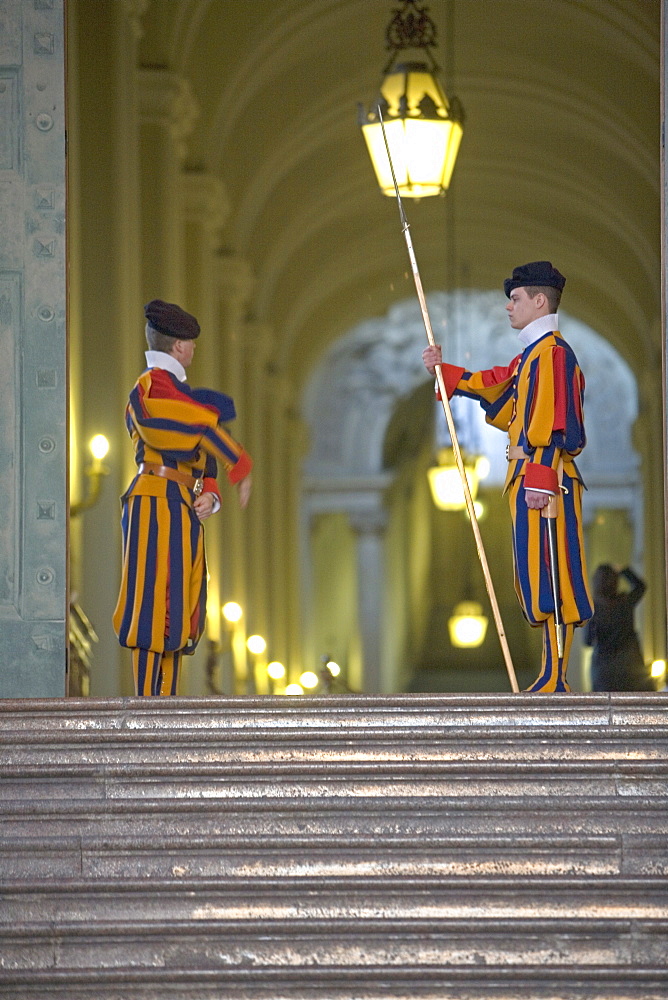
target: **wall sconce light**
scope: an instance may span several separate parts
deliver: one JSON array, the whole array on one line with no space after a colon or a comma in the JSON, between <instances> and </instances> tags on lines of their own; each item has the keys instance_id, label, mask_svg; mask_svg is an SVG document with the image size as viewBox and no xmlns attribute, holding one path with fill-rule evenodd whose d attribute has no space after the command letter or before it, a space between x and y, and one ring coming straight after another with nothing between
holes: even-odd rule
<instances>
[{"instance_id":1,"label":"wall sconce light","mask_svg":"<svg viewBox=\"0 0 668 1000\"><path fill-rule=\"evenodd\" d=\"M282 694L286 683L286 677L287 673L285 665L278 660L273 660L266 665L266 674L269 679L268 686L270 694Z\"/></svg>"},{"instance_id":2,"label":"wall sconce light","mask_svg":"<svg viewBox=\"0 0 668 1000\"><path fill-rule=\"evenodd\" d=\"M450 640L453 646L463 648L473 648L481 645L485 638L488 622L481 605L474 601L463 601L456 605L448 622Z\"/></svg>"},{"instance_id":3,"label":"wall sconce light","mask_svg":"<svg viewBox=\"0 0 668 1000\"><path fill-rule=\"evenodd\" d=\"M340 691L350 692L350 690L342 677L342 668L328 653L320 657L322 666L319 672L319 681L321 685L321 692L327 695L332 694L335 687Z\"/></svg>"},{"instance_id":4,"label":"wall sconce light","mask_svg":"<svg viewBox=\"0 0 668 1000\"><path fill-rule=\"evenodd\" d=\"M240 621L243 615L243 611L241 607L238 603L230 601L225 603L221 608L221 612L226 621L231 624L235 624Z\"/></svg>"},{"instance_id":5,"label":"wall sconce light","mask_svg":"<svg viewBox=\"0 0 668 1000\"><path fill-rule=\"evenodd\" d=\"M302 688L309 690L315 689L319 685L320 680L317 674L313 671L305 671L300 675L299 682Z\"/></svg>"},{"instance_id":6,"label":"wall sconce light","mask_svg":"<svg viewBox=\"0 0 668 1000\"><path fill-rule=\"evenodd\" d=\"M460 474L455 462L453 448L441 448L437 454L438 465L430 468L427 473L433 500L438 509L453 511L465 509L466 503ZM461 453L472 499L476 498L480 480L489 474L489 462L486 456L473 456Z\"/></svg>"},{"instance_id":7,"label":"wall sconce light","mask_svg":"<svg viewBox=\"0 0 668 1000\"><path fill-rule=\"evenodd\" d=\"M665 684L666 674L666 660L658 659L652 662L650 669L650 674L653 679L658 680L663 680Z\"/></svg>"},{"instance_id":8,"label":"wall sconce light","mask_svg":"<svg viewBox=\"0 0 668 1000\"><path fill-rule=\"evenodd\" d=\"M437 76L438 68L429 50L436 46L436 29L426 7L415 0L402 0L402 7L393 9L394 15L386 30L386 48L392 52L385 69L380 95L367 113L360 104L358 117L380 188L385 195L394 197L394 185L381 125L379 111L382 117L401 196L419 198L446 193L449 186L463 133L464 111L457 97L448 100ZM395 62L397 53L409 49L417 50L428 60Z\"/></svg>"},{"instance_id":9,"label":"wall sconce light","mask_svg":"<svg viewBox=\"0 0 668 1000\"><path fill-rule=\"evenodd\" d=\"M257 634L255 634L248 637L246 641L246 645L249 651L254 655L261 655L266 649L266 642L263 637Z\"/></svg>"},{"instance_id":10,"label":"wall sconce light","mask_svg":"<svg viewBox=\"0 0 668 1000\"><path fill-rule=\"evenodd\" d=\"M70 505L70 517L76 517L86 510L91 508L98 502L103 478L109 474L110 470L102 461L109 452L109 440L103 434L96 434L89 443L89 448L92 458L92 462L85 470L85 474L89 481L87 495L83 500Z\"/></svg>"},{"instance_id":11,"label":"wall sconce light","mask_svg":"<svg viewBox=\"0 0 668 1000\"><path fill-rule=\"evenodd\" d=\"M341 668L339 664L335 661L327 658L325 665L326 668L332 677L338 677L341 672Z\"/></svg>"},{"instance_id":12,"label":"wall sconce light","mask_svg":"<svg viewBox=\"0 0 668 1000\"><path fill-rule=\"evenodd\" d=\"M228 601L221 606L221 614L226 624L227 636L227 642L223 664L223 689L236 694L245 694L248 683L248 668L245 641L245 633L242 621L244 612L240 604L234 601ZM212 690L212 693L222 694L222 691Z\"/></svg>"},{"instance_id":13,"label":"wall sconce light","mask_svg":"<svg viewBox=\"0 0 668 1000\"><path fill-rule=\"evenodd\" d=\"M278 661L271 661L267 666L267 673L272 681L278 681L284 679L286 675L286 669L284 665Z\"/></svg>"},{"instance_id":14,"label":"wall sconce light","mask_svg":"<svg viewBox=\"0 0 668 1000\"><path fill-rule=\"evenodd\" d=\"M247 673L246 694L266 693L269 686L266 673L266 659L263 655L268 647L266 641L260 634L251 634L246 640L246 648L253 658L251 662L247 664Z\"/></svg>"}]
</instances>

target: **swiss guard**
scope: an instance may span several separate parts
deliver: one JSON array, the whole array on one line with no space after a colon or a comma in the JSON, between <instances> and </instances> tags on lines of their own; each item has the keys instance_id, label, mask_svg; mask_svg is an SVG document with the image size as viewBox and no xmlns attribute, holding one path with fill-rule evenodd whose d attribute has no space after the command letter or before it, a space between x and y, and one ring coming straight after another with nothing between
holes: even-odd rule
<instances>
[{"instance_id":1,"label":"swiss guard","mask_svg":"<svg viewBox=\"0 0 668 1000\"><path fill-rule=\"evenodd\" d=\"M121 645L131 649L136 695L177 695L181 657L194 652L205 626L207 582L203 521L220 509L221 498L217 482L218 465L222 465L229 482L236 485L241 508L246 506L250 497L252 460L245 450L228 432L225 425L236 417L233 399L215 390L191 388L186 381L186 370L192 361L200 328L196 319L177 305L154 299L145 306L147 351L147 367L131 391L126 411L126 425L134 447L137 472L122 498L123 562L121 588L112 623Z\"/></svg>"},{"instance_id":2,"label":"swiss guard","mask_svg":"<svg viewBox=\"0 0 668 1000\"><path fill-rule=\"evenodd\" d=\"M593 604L589 589L582 529L582 493L584 485L575 460L586 444L583 411L585 381L574 352L559 332L557 312L566 278L548 261L536 261L515 268L504 284L510 326L516 330L523 349L507 366L475 372L442 361L441 346L431 345L422 352L425 366L432 375L439 364L447 394L476 398L485 412L486 422L508 434L506 453L508 464L504 492L509 498L513 529L514 583L526 621L544 631L540 674L527 691L543 693L568 692L567 665L575 627L583 624L593 615Z\"/></svg>"}]
</instances>

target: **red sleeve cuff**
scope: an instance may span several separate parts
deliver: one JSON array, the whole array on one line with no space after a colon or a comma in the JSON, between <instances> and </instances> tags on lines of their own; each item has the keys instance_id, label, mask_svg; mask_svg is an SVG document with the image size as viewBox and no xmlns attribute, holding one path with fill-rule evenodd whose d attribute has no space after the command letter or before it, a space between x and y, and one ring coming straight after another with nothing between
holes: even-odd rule
<instances>
[{"instance_id":1,"label":"red sleeve cuff","mask_svg":"<svg viewBox=\"0 0 668 1000\"><path fill-rule=\"evenodd\" d=\"M441 371L448 399L451 398L462 376L466 369L445 363L441 364ZM437 398L441 398L440 390L437 382Z\"/></svg>"},{"instance_id":2,"label":"red sleeve cuff","mask_svg":"<svg viewBox=\"0 0 668 1000\"><path fill-rule=\"evenodd\" d=\"M210 477L204 477L203 482L203 487L202 492L208 492L214 494L220 502L221 498L216 478Z\"/></svg>"},{"instance_id":3,"label":"red sleeve cuff","mask_svg":"<svg viewBox=\"0 0 668 1000\"><path fill-rule=\"evenodd\" d=\"M559 491L558 477L556 471L550 467L536 463L526 463L524 475L524 488L529 489L546 490L556 495Z\"/></svg>"},{"instance_id":4,"label":"red sleeve cuff","mask_svg":"<svg viewBox=\"0 0 668 1000\"><path fill-rule=\"evenodd\" d=\"M236 463L227 473L228 479L230 483L235 484L245 478L251 471L253 464L252 460L246 451L242 451Z\"/></svg>"}]
</instances>

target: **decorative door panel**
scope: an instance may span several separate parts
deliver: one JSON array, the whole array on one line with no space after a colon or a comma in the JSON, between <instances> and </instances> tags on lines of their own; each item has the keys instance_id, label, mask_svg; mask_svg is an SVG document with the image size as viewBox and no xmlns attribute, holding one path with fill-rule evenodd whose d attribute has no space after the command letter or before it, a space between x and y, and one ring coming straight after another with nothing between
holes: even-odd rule
<instances>
[{"instance_id":1,"label":"decorative door panel","mask_svg":"<svg viewBox=\"0 0 668 1000\"><path fill-rule=\"evenodd\" d=\"M65 196L64 33L64 0L0 0L0 579L0 697L45 697L65 695L67 642L67 401Z\"/></svg>"}]
</instances>

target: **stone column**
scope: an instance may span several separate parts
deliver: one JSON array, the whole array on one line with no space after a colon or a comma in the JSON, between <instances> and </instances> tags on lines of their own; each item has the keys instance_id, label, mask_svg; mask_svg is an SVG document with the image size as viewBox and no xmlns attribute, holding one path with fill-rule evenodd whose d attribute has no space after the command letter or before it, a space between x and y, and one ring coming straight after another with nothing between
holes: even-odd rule
<instances>
[{"instance_id":1,"label":"stone column","mask_svg":"<svg viewBox=\"0 0 668 1000\"><path fill-rule=\"evenodd\" d=\"M664 541L663 552L665 586L668 593L668 510L666 506L668 499L668 484L666 456L668 448L668 366L667 358L668 338L668 200L668 171L666 167L666 108L668 101L668 59L666 55L668 43L668 0L662 0L661 17L661 52L663 57L661 67L661 169L662 195L661 229L662 251L663 288L661 321L662 331L662 390L661 397L663 401L663 469L662 482L664 493L663 520ZM665 628L665 603L662 618Z\"/></svg>"},{"instance_id":2,"label":"stone column","mask_svg":"<svg viewBox=\"0 0 668 1000\"><path fill-rule=\"evenodd\" d=\"M186 152L186 142L199 112L188 81L165 69L144 68L139 71L141 103L142 225L142 286L144 299L160 298L181 303L185 290L182 212L183 187L180 182L180 175Z\"/></svg>"},{"instance_id":3,"label":"stone column","mask_svg":"<svg viewBox=\"0 0 668 1000\"><path fill-rule=\"evenodd\" d=\"M307 608L306 596L312 580L309 538L309 516L303 490L303 465L310 446L309 428L294 405L286 413L286 424L289 441L287 452L286 487L287 501L290 513L287 523L285 543L288 554L285 581L286 612L289 626L286 666L290 672L289 680L297 680L300 672L308 666L312 669L313 657L310 653L308 638L304 625L304 613Z\"/></svg>"},{"instance_id":4,"label":"stone column","mask_svg":"<svg viewBox=\"0 0 668 1000\"><path fill-rule=\"evenodd\" d=\"M183 194L184 297L181 304L198 318L202 332L198 339L194 361L188 372L188 383L223 390L219 377L221 349L218 322L218 250L221 230L229 211L229 203L223 183L219 179L199 171L187 171L180 175ZM208 583L207 621L206 632L194 657L188 660L188 668L182 675L181 694L195 696L209 693L209 671L214 685L220 688L220 668L221 636L220 594L222 517L231 499L224 472L220 474L220 486L223 497L222 511L210 518L205 525Z\"/></svg>"},{"instance_id":5,"label":"stone column","mask_svg":"<svg viewBox=\"0 0 668 1000\"><path fill-rule=\"evenodd\" d=\"M247 389L247 414L250 433L247 438L247 446L255 463L253 472L254 496L247 512L248 531L246 536L248 567L248 584L249 604L247 622L250 631L260 633L267 641L271 658L273 637L268 634L269 620L269 584L270 562L267 556L272 542L268 516L271 500L272 485L267 471L270 451L267 430L274 418L274 400L270 397L271 381L267 376L268 361L273 347L273 334L267 325L247 322L245 330L245 361ZM264 679L258 676L259 693L263 693Z\"/></svg>"},{"instance_id":6,"label":"stone column","mask_svg":"<svg viewBox=\"0 0 668 1000\"><path fill-rule=\"evenodd\" d=\"M648 590L638 611L638 616L643 622L644 653L649 660L666 658L666 600L664 567L665 529L664 498L662 494L664 459L663 449L657 448L655 432L662 420L660 395L651 382L644 386L639 383L640 399L640 413L634 428L634 444L641 455L644 487L642 523L644 527L642 545L644 573L648 583Z\"/></svg>"},{"instance_id":7,"label":"stone column","mask_svg":"<svg viewBox=\"0 0 668 1000\"><path fill-rule=\"evenodd\" d=\"M241 258L229 255L218 257L218 315L217 326L221 340L220 387L234 399L238 417L229 429L252 454L249 441L250 433L243 369L245 322L248 304L253 288L253 280L249 264ZM221 554L220 602L235 601L243 607L244 617L230 633L233 643L234 671L234 694L245 694L246 670L245 644L248 609L248 554L247 543L249 511L241 511L235 495L229 497L221 514ZM256 488L249 504L258 503L257 492Z\"/></svg>"},{"instance_id":8,"label":"stone column","mask_svg":"<svg viewBox=\"0 0 668 1000\"><path fill-rule=\"evenodd\" d=\"M125 488L134 461L123 421L124 408L132 383L143 366L141 268L139 146L139 109L136 68L142 14L148 5L140 0L94 4L73 0L68 5L69 53L78 70L70 75L79 87L69 92L69 186L74 193L69 202L69 311L72 409L71 430L72 451L80 454L79 471L90 461L85 450L93 433L105 433L112 447L105 462L111 473L103 482L99 504L78 517L72 544L83 546L74 560L81 603L100 637L95 652L91 689L93 695L105 696L131 693L130 665L119 646L110 624L120 579L120 515L118 498ZM72 497L80 500L85 484L80 476Z\"/></svg>"},{"instance_id":9,"label":"stone column","mask_svg":"<svg viewBox=\"0 0 668 1000\"><path fill-rule=\"evenodd\" d=\"M186 170L181 175L182 199L183 206L184 290L183 307L198 317L203 334L198 341L196 355L190 372L204 384L215 388L218 384L218 374L220 362L220 341L218 325L218 251L220 243L220 233L229 215L229 201L224 184L220 179L202 171Z\"/></svg>"},{"instance_id":10,"label":"stone column","mask_svg":"<svg viewBox=\"0 0 668 1000\"><path fill-rule=\"evenodd\" d=\"M292 386L284 375L270 373L265 381L268 406L268 447L266 457L267 474L264 480L264 494L261 498L268 528L267 555L270 649L271 658L280 660L287 668L290 655L290 633L294 625L291 615L289 593L296 580L293 569L297 564L297 550L291 545L294 534L293 524L297 521L298 504L294 504L290 479L290 453L296 446L299 450L299 441L294 441L290 432L294 423Z\"/></svg>"},{"instance_id":11,"label":"stone column","mask_svg":"<svg viewBox=\"0 0 668 1000\"><path fill-rule=\"evenodd\" d=\"M357 536L358 595L359 605L358 612L363 654L364 676L364 691L368 694L381 693L384 689L382 671L385 576L384 571L384 538L387 521L387 512L378 505L375 509L354 511L349 514L350 523Z\"/></svg>"}]
</instances>

